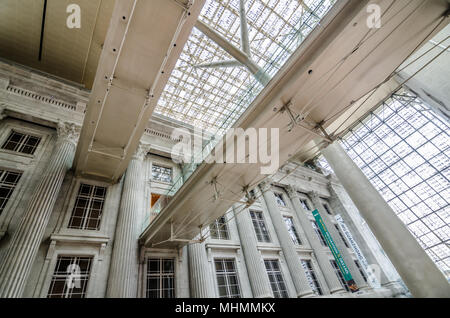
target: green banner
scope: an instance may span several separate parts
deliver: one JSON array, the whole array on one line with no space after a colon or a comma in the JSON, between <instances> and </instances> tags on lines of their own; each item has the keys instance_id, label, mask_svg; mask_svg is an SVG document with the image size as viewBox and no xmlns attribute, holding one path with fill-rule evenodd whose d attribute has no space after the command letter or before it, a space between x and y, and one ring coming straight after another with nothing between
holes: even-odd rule
<instances>
[{"instance_id":1,"label":"green banner","mask_svg":"<svg viewBox=\"0 0 450 318\"><path fill-rule=\"evenodd\" d=\"M353 279L351 274L342 257L331 236L324 223L322 218L317 209L315 209L312 213L316 221L318 226L326 241L326 242L332 253L338 266L346 281L348 286L352 292L357 292L359 289Z\"/></svg>"}]
</instances>

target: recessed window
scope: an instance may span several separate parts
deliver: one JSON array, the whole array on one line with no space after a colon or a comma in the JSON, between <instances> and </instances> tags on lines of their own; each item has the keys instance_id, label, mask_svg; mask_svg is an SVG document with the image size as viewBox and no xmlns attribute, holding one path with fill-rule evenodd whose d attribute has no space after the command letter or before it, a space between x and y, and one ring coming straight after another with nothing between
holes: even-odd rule
<instances>
[{"instance_id":1,"label":"recessed window","mask_svg":"<svg viewBox=\"0 0 450 318\"><path fill-rule=\"evenodd\" d=\"M312 289L316 295L323 295L323 292L312 265L312 262L309 260L301 260L302 266L304 270L309 284Z\"/></svg>"},{"instance_id":2,"label":"recessed window","mask_svg":"<svg viewBox=\"0 0 450 318\"><path fill-rule=\"evenodd\" d=\"M289 297L282 273L279 264L279 260L264 260L266 271L268 275L272 290L275 298L287 298Z\"/></svg>"},{"instance_id":3,"label":"recessed window","mask_svg":"<svg viewBox=\"0 0 450 318\"><path fill-rule=\"evenodd\" d=\"M288 231L295 245L301 245L301 241L294 225L293 218L291 217L283 217L284 220Z\"/></svg>"},{"instance_id":4,"label":"recessed window","mask_svg":"<svg viewBox=\"0 0 450 318\"><path fill-rule=\"evenodd\" d=\"M325 210L327 213L327 214L332 215L331 209L329 208L328 204L324 203L326 204L323 204L323 206Z\"/></svg>"},{"instance_id":5,"label":"recessed window","mask_svg":"<svg viewBox=\"0 0 450 318\"><path fill-rule=\"evenodd\" d=\"M8 137L5 143L3 144L2 149L9 150L16 152L33 155L36 149L40 142L41 138L34 136L20 133L13 130Z\"/></svg>"},{"instance_id":6,"label":"recessed window","mask_svg":"<svg viewBox=\"0 0 450 318\"><path fill-rule=\"evenodd\" d=\"M152 258L147 260L147 279L146 294L146 298L175 298L175 259L157 258Z\"/></svg>"},{"instance_id":7,"label":"recessed window","mask_svg":"<svg viewBox=\"0 0 450 318\"><path fill-rule=\"evenodd\" d=\"M287 205L286 202L285 202L282 194L280 193L275 192L274 194L278 205L284 207L288 206Z\"/></svg>"},{"instance_id":8,"label":"recessed window","mask_svg":"<svg viewBox=\"0 0 450 318\"><path fill-rule=\"evenodd\" d=\"M307 211L311 211L310 205L309 204L307 200L305 199L300 198L300 202L303 208Z\"/></svg>"},{"instance_id":9,"label":"recessed window","mask_svg":"<svg viewBox=\"0 0 450 318\"><path fill-rule=\"evenodd\" d=\"M58 256L55 268L50 285L47 297L50 298L85 298L86 296L88 282L89 280L93 257L64 256Z\"/></svg>"},{"instance_id":10,"label":"recessed window","mask_svg":"<svg viewBox=\"0 0 450 318\"><path fill-rule=\"evenodd\" d=\"M334 226L336 229L340 237L344 243L344 245L348 248L350 247L348 243L340 229L338 225L336 224L334 224Z\"/></svg>"},{"instance_id":11,"label":"recessed window","mask_svg":"<svg viewBox=\"0 0 450 318\"><path fill-rule=\"evenodd\" d=\"M103 207L106 194L106 188L102 187L85 184L81 184L79 190L71 217L69 221L69 228L87 230L99 230Z\"/></svg>"},{"instance_id":12,"label":"recessed window","mask_svg":"<svg viewBox=\"0 0 450 318\"><path fill-rule=\"evenodd\" d=\"M335 260L330 260L330 262L334 270L336 275L338 278L340 282L342 287L348 292L350 291L349 287L348 287L347 283L344 278L344 277L337 264Z\"/></svg>"},{"instance_id":13,"label":"recessed window","mask_svg":"<svg viewBox=\"0 0 450 318\"><path fill-rule=\"evenodd\" d=\"M250 211L250 214L255 231L255 232L258 242L270 242L270 236L266 225L265 222L263 214L261 211Z\"/></svg>"},{"instance_id":14,"label":"recessed window","mask_svg":"<svg viewBox=\"0 0 450 318\"><path fill-rule=\"evenodd\" d=\"M241 296L239 281L234 259L226 258L220 259L214 259L217 281L219 293L219 298L240 298Z\"/></svg>"},{"instance_id":15,"label":"recessed window","mask_svg":"<svg viewBox=\"0 0 450 318\"><path fill-rule=\"evenodd\" d=\"M326 240L325 239L316 221L311 221L312 226L314 230L320 241L320 242L323 246L327 246Z\"/></svg>"},{"instance_id":16,"label":"recessed window","mask_svg":"<svg viewBox=\"0 0 450 318\"><path fill-rule=\"evenodd\" d=\"M152 164L152 179L156 181L159 181L168 183L172 183L172 168L165 167L154 164Z\"/></svg>"},{"instance_id":17,"label":"recessed window","mask_svg":"<svg viewBox=\"0 0 450 318\"><path fill-rule=\"evenodd\" d=\"M3 170L0 170L0 216L3 211L7 203L18 183L22 175L22 173Z\"/></svg>"},{"instance_id":18,"label":"recessed window","mask_svg":"<svg viewBox=\"0 0 450 318\"><path fill-rule=\"evenodd\" d=\"M354 260L354 262L356 266L361 274L361 275L366 283L368 282L366 274L359 262L358 260Z\"/></svg>"},{"instance_id":19,"label":"recessed window","mask_svg":"<svg viewBox=\"0 0 450 318\"><path fill-rule=\"evenodd\" d=\"M210 230L211 238L216 239L225 240L229 240L229 234L225 216L223 216L213 221L215 222L210 225Z\"/></svg>"}]
</instances>

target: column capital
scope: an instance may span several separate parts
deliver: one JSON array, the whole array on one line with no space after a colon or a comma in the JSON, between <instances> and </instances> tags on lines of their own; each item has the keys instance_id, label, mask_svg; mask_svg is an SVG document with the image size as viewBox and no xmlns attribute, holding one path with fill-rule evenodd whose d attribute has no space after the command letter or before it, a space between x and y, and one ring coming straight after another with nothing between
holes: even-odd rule
<instances>
[{"instance_id":1,"label":"column capital","mask_svg":"<svg viewBox=\"0 0 450 318\"><path fill-rule=\"evenodd\" d=\"M263 192L268 191L270 190L272 186L272 181L274 181L270 178L268 177L262 181L259 185L259 186L262 191Z\"/></svg>"},{"instance_id":2,"label":"column capital","mask_svg":"<svg viewBox=\"0 0 450 318\"><path fill-rule=\"evenodd\" d=\"M135 152L132 157L132 159L143 161L149 150L150 150L151 146L150 144L147 144L140 142Z\"/></svg>"},{"instance_id":3,"label":"column capital","mask_svg":"<svg viewBox=\"0 0 450 318\"><path fill-rule=\"evenodd\" d=\"M58 136L57 142L67 142L71 143L75 146L76 146L80 135L81 130L80 126L74 123L68 122L64 122L60 121L57 125L57 138Z\"/></svg>"},{"instance_id":4,"label":"column capital","mask_svg":"<svg viewBox=\"0 0 450 318\"><path fill-rule=\"evenodd\" d=\"M319 199L320 197L318 192L316 191L309 191L308 194L311 198L312 199Z\"/></svg>"},{"instance_id":5,"label":"column capital","mask_svg":"<svg viewBox=\"0 0 450 318\"><path fill-rule=\"evenodd\" d=\"M285 188L285 190L287 193L289 197L289 198L294 199L299 197L298 189L295 187L291 185L287 185Z\"/></svg>"}]
</instances>

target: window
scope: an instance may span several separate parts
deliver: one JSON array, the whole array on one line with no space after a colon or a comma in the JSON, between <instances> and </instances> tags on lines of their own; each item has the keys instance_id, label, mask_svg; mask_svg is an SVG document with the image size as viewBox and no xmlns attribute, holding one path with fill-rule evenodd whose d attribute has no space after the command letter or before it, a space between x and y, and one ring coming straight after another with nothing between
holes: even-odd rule
<instances>
[{"instance_id":1,"label":"window","mask_svg":"<svg viewBox=\"0 0 450 318\"><path fill-rule=\"evenodd\" d=\"M163 167L155 164L152 164L152 179L156 181L160 181L168 183L172 183L172 168Z\"/></svg>"},{"instance_id":2,"label":"window","mask_svg":"<svg viewBox=\"0 0 450 318\"><path fill-rule=\"evenodd\" d=\"M284 207L286 207L287 206L285 201L284 200L283 195L280 193L274 192L275 197L278 205Z\"/></svg>"},{"instance_id":3,"label":"window","mask_svg":"<svg viewBox=\"0 0 450 318\"><path fill-rule=\"evenodd\" d=\"M365 272L361 266L358 260L354 260L354 262L356 266L361 274L361 275L366 283L368 282L367 277Z\"/></svg>"},{"instance_id":4,"label":"window","mask_svg":"<svg viewBox=\"0 0 450 318\"><path fill-rule=\"evenodd\" d=\"M349 292L350 290L348 286L346 281L345 281L344 277L339 268L335 260L330 260L330 262L340 282L342 287L347 291Z\"/></svg>"},{"instance_id":5,"label":"window","mask_svg":"<svg viewBox=\"0 0 450 318\"><path fill-rule=\"evenodd\" d=\"M86 298L87 287L90 275L92 261L92 257L64 256L58 256L55 268L50 285L47 297L50 298Z\"/></svg>"},{"instance_id":6,"label":"window","mask_svg":"<svg viewBox=\"0 0 450 318\"><path fill-rule=\"evenodd\" d=\"M277 260L264 260L265 265L266 269L272 289L275 298L287 298L289 297L282 273L279 265L279 261Z\"/></svg>"},{"instance_id":7,"label":"window","mask_svg":"<svg viewBox=\"0 0 450 318\"><path fill-rule=\"evenodd\" d=\"M156 258L152 258L147 260L147 275L146 294L146 298L175 298L175 259Z\"/></svg>"},{"instance_id":8,"label":"window","mask_svg":"<svg viewBox=\"0 0 450 318\"><path fill-rule=\"evenodd\" d=\"M450 225L448 209L450 201L449 188L449 148L450 140L449 135L450 127L448 121L438 115L418 97L406 90L401 90L393 95L361 121L359 126L355 128L345 135L342 141L342 146L367 177L406 226L440 269L445 273L450 272L450 249L449 245L450 231Z\"/></svg>"},{"instance_id":9,"label":"window","mask_svg":"<svg viewBox=\"0 0 450 318\"><path fill-rule=\"evenodd\" d=\"M295 245L301 245L301 241L298 235L293 222L293 218L291 217L283 217L289 233Z\"/></svg>"},{"instance_id":10,"label":"window","mask_svg":"<svg viewBox=\"0 0 450 318\"><path fill-rule=\"evenodd\" d=\"M22 175L22 173L3 170L0 170L0 216L1 214L19 181Z\"/></svg>"},{"instance_id":11,"label":"window","mask_svg":"<svg viewBox=\"0 0 450 318\"><path fill-rule=\"evenodd\" d=\"M223 216L213 221L215 222L210 225L210 228L211 238L216 239L225 240L229 240L229 234L225 216Z\"/></svg>"},{"instance_id":12,"label":"window","mask_svg":"<svg viewBox=\"0 0 450 318\"><path fill-rule=\"evenodd\" d=\"M84 184L81 184L76 200L76 202L69 223L69 228L87 230L99 230L103 206L107 188Z\"/></svg>"},{"instance_id":13,"label":"window","mask_svg":"<svg viewBox=\"0 0 450 318\"><path fill-rule=\"evenodd\" d=\"M17 131L11 131L10 135L4 144L3 143L2 149L10 150L16 152L33 155L36 149L40 142L41 138L37 137L16 132Z\"/></svg>"},{"instance_id":14,"label":"window","mask_svg":"<svg viewBox=\"0 0 450 318\"><path fill-rule=\"evenodd\" d=\"M308 199L301 199L300 197L300 203L305 210L307 211L311 211L310 205L309 204L307 200Z\"/></svg>"},{"instance_id":15,"label":"window","mask_svg":"<svg viewBox=\"0 0 450 318\"><path fill-rule=\"evenodd\" d=\"M302 265L306 275L308 281L310 286L316 295L323 295L323 293L321 287L314 270L312 266L312 262L309 260L301 260Z\"/></svg>"},{"instance_id":16,"label":"window","mask_svg":"<svg viewBox=\"0 0 450 318\"><path fill-rule=\"evenodd\" d=\"M329 204L323 204L323 206L326 212L330 215L332 215L332 213L328 205Z\"/></svg>"},{"instance_id":17,"label":"window","mask_svg":"<svg viewBox=\"0 0 450 318\"><path fill-rule=\"evenodd\" d=\"M234 259L214 259L219 294L219 298L240 298L241 296L239 281Z\"/></svg>"},{"instance_id":18,"label":"window","mask_svg":"<svg viewBox=\"0 0 450 318\"><path fill-rule=\"evenodd\" d=\"M344 245L348 248L350 247L348 243L340 229L338 225L336 224L334 224L334 226L336 229L340 237L344 243Z\"/></svg>"},{"instance_id":19,"label":"window","mask_svg":"<svg viewBox=\"0 0 450 318\"><path fill-rule=\"evenodd\" d=\"M250 213L252 221L254 227L258 242L267 242L267 243L271 241L270 238L269 233L264 220L263 213L259 211L250 211Z\"/></svg>"},{"instance_id":20,"label":"window","mask_svg":"<svg viewBox=\"0 0 450 318\"><path fill-rule=\"evenodd\" d=\"M318 237L320 241L323 246L327 246L326 240L325 239L323 235L318 226L316 221L311 221L312 225L312 226Z\"/></svg>"}]
</instances>

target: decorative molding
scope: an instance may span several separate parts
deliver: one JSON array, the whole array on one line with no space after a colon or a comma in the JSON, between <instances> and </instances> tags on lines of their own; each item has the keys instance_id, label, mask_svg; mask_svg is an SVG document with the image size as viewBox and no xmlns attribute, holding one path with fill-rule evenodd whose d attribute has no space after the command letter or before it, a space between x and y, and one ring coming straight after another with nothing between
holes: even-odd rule
<instances>
[{"instance_id":1,"label":"decorative molding","mask_svg":"<svg viewBox=\"0 0 450 318\"><path fill-rule=\"evenodd\" d=\"M26 97L39 101L50 104L55 106L64 108L73 111L77 111L77 105L76 105L59 100L52 97L45 96L29 90L22 88L14 86L9 86L5 89L9 92L18 95ZM83 111L81 112L84 112L84 108Z\"/></svg>"},{"instance_id":2,"label":"decorative molding","mask_svg":"<svg viewBox=\"0 0 450 318\"><path fill-rule=\"evenodd\" d=\"M163 138L173 141L179 142L183 139L179 138L172 138L171 135L170 135L166 133L160 132L156 130L150 128L146 128L145 131L146 134L151 135L152 135Z\"/></svg>"},{"instance_id":3,"label":"decorative molding","mask_svg":"<svg viewBox=\"0 0 450 318\"><path fill-rule=\"evenodd\" d=\"M287 185L284 187L290 199L295 199L300 197L300 196L297 189L293 186L291 185Z\"/></svg>"},{"instance_id":4,"label":"decorative molding","mask_svg":"<svg viewBox=\"0 0 450 318\"><path fill-rule=\"evenodd\" d=\"M81 236L62 234L54 234L49 238L53 241L68 243L80 243L89 244L100 245L100 248L103 244L107 244L110 240L110 238L106 236Z\"/></svg>"},{"instance_id":5,"label":"decorative molding","mask_svg":"<svg viewBox=\"0 0 450 318\"><path fill-rule=\"evenodd\" d=\"M58 141L56 142L70 142L76 147L81 130L81 127L74 123L66 122L58 122L57 127L57 131Z\"/></svg>"},{"instance_id":6,"label":"decorative molding","mask_svg":"<svg viewBox=\"0 0 450 318\"><path fill-rule=\"evenodd\" d=\"M148 153L151 147L151 145L149 144L145 144L141 142L139 142L139 144L135 152L132 157L132 159L143 161L144 159Z\"/></svg>"}]
</instances>

